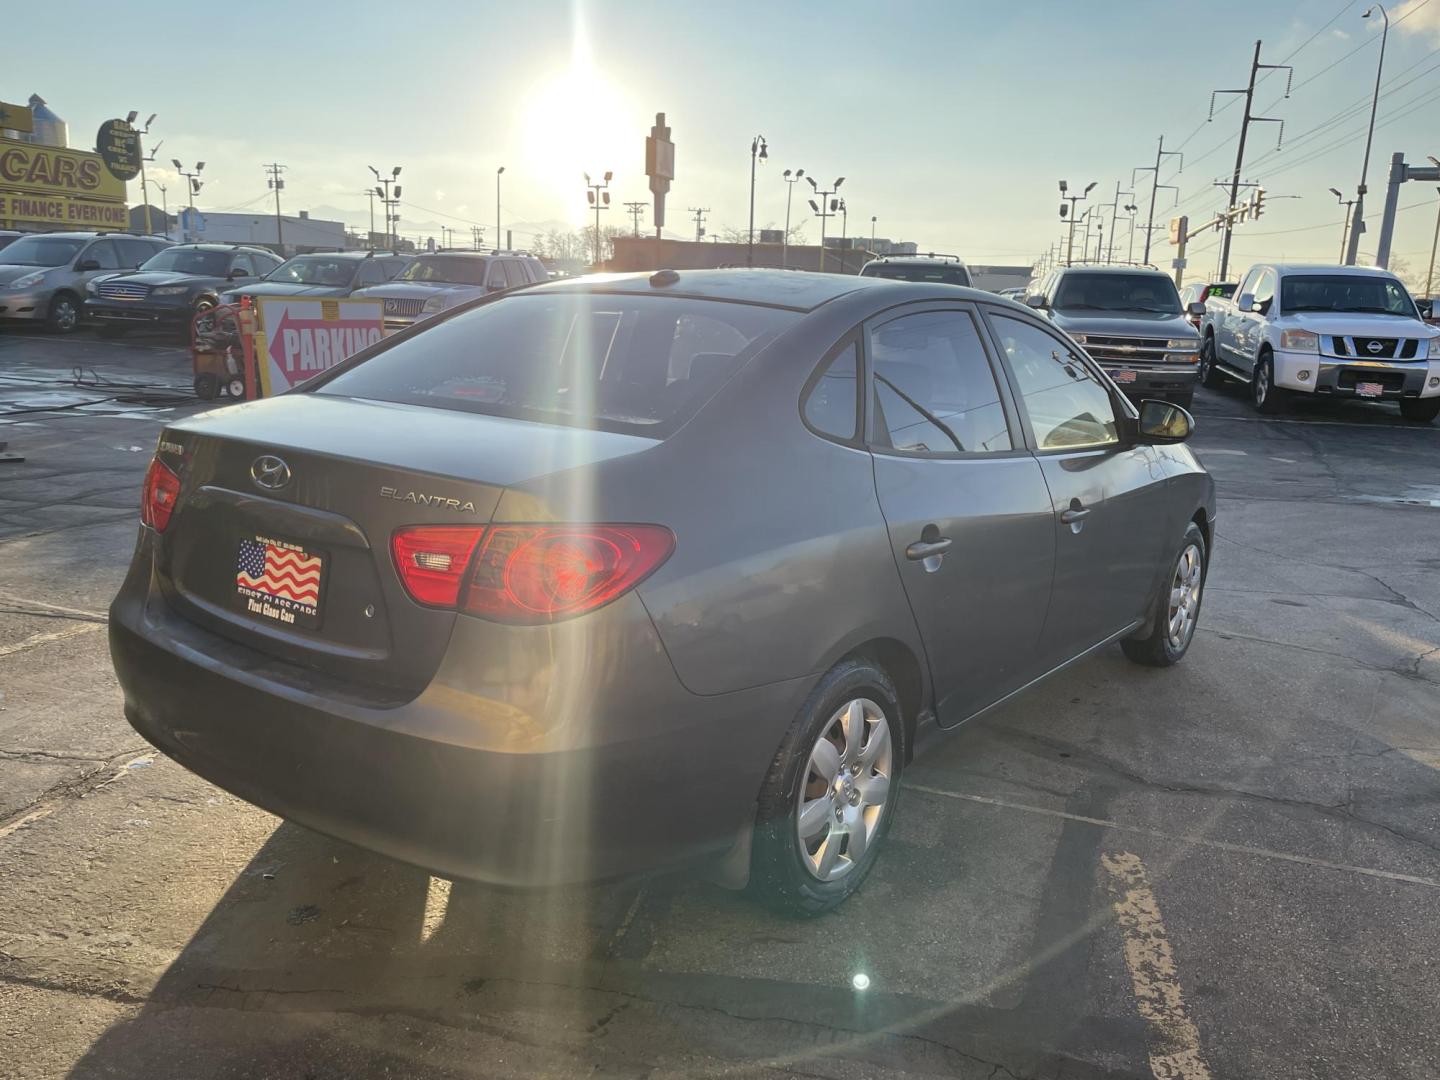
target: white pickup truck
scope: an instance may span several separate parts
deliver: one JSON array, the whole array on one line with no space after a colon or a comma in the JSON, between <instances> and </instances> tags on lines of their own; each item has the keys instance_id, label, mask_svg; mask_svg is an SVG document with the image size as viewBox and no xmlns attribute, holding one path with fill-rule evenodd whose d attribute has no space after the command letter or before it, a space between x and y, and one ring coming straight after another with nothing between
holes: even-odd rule
<instances>
[{"instance_id":1,"label":"white pickup truck","mask_svg":"<svg viewBox=\"0 0 1440 1080\"><path fill-rule=\"evenodd\" d=\"M1290 393L1395 400L1405 418L1426 423L1440 415L1440 329L1426 324L1402 283L1389 272L1377 268L1312 265L1261 264L1250 268L1231 299L1208 299L1201 325L1200 382L1214 388L1228 376L1249 383L1254 406L1262 413L1277 413Z\"/></svg>"}]
</instances>

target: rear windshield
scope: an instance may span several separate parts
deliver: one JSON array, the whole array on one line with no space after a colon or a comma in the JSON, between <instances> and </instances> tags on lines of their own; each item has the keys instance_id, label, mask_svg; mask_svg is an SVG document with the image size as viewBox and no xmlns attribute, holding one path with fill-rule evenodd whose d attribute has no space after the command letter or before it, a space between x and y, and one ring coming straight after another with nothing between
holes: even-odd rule
<instances>
[{"instance_id":1,"label":"rear windshield","mask_svg":"<svg viewBox=\"0 0 1440 1080\"><path fill-rule=\"evenodd\" d=\"M325 255L308 255L293 258L280 266L267 276L267 281L310 285L343 287L349 284L360 264L360 260L339 258Z\"/></svg>"},{"instance_id":2,"label":"rear windshield","mask_svg":"<svg viewBox=\"0 0 1440 1080\"><path fill-rule=\"evenodd\" d=\"M488 260L458 256L421 256L410 264L399 276L400 280L408 281L479 285L484 284Z\"/></svg>"},{"instance_id":3,"label":"rear windshield","mask_svg":"<svg viewBox=\"0 0 1440 1080\"><path fill-rule=\"evenodd\" d=\"M688 418L727 378L799 316L796 312L734 303L638 295L551 292L514 295L446 318L324 381L314 392L561 423L662 435Z\"/></svg>"},{"instance_id":4,"label":"rear windshield","mask_svg":"<svg viewBox=\"0 0 1440 1080\"><path fill-rule=\"evenodd\" d=\"M1086 273L1066 273L1062 278L1052 305L1057 310L1094 310L1180 314L1178 291L1172 281L1165 274Z\"/></svg>"},{"instance_id":5,"label":"rear windshield","mask_svg":"<svg viewBox=\"0 0 1440 1080\"><path fill-rule=\"evenodd\" d=\"M1397 279L1367 275L1287 275L1281 277L1281 311L1288 314L1309 311L1348 312L1416 317L1414 304L1401 283Z\"/></svg>"},{"instance_id":6,"label":"rear windshield","mask_svg":"<svg viewBox=\"0 0 1440 1080\"><path fill-rule=\"evenodd\" d=\"M937 283L968 287L972 284L968 270L962 266L939 264L934 265L879 263L865 267L863 276L918 282Z\"/></svg>"}]
</instances>

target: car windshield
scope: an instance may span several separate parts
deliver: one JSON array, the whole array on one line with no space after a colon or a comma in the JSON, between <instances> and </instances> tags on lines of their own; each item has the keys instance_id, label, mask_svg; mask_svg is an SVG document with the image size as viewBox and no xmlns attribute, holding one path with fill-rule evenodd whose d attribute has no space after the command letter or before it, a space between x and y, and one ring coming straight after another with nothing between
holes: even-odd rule
<instances>
[{"instance_id":1,"label":"car windshield","mask_svg":"<svg viewBox=\"0 0 1440 1080\"><path fill-rule=\"evenodd\" d=\"M681 298L556 292L514 296L462 312L339 372L318 388L319 393L398 402L574 425L663 434L676 427L766 343L799 318L798 313L766 307Z\"/></svg>"},{"instance_id":2,"label":"car windshield","mask_svg":"<svg viewBox=\"0 0 1440 1080\"><path fill-rule=\"evenodd\" d=\"M1080 273L1063 275L1052 306L1058 310L1095 310L1125 312L1143 312L1176 315L1181 311L1178 293L1172 281L1165 274L1153 273Z\"/></svg>"},{"instance_id":3,"label":"car windshield","mask_svg":"<svg viewBox=\"0 0 1440 1080\"><path fill-rule=\"evenodd\" d=\"M16 240L5 248L0 260L3 264L51 267L67 264L87 241L83 239L28 236Z\"/></svg>"},{"instance_id":4,"label":"car windshield","mask_svg":"<svg viewBox=\"0 0 1440 1080\"><path fill-rule=\"evenodd\" d=\"M912 264L878 263L866 268L865 275L889 279L917 282L939 283L967 287L972 284L968 272L964 267L952 264Z\"/></svg>"},{"instance_id":5,"label":"car windshield","mask_svg":"<svg viewBox=\"0 0 1440 1080\"><path fill-rule=\"evenodd\" d=\"M399 276L397 280L428 283L484 285L488 262L483 259L458 256L422 256L410 264Z\"/></svg>"},{"instance_id":6,"label":"car windshield","mask_svg":"<svg viewBox=\"0 0 1440 1080\"><path fill-rule=\"evenodd\" d=\"M1417 314L1414 303L1399 280L1381 276L1354 274L1338 275L1284 275L1281 279L1280 311L1287 313L1312 311L1379 314L1416 318Z\"/></svg>"},{"instance_id":7,"label":"car windshield","mask_svg":"<svg viewBox=\"0 0 1440 1080\"><path fill-rule=\"evenodd\" d=\"M360 263L359 259L347 259L323 255L308 255L295 257L281 265L265 277L265 281L297 284L342 287L350 283Z\"/></svg>"},{"instance_id":8,"label":"car windshield","mask_svg":"<svg viewBox=\"0 0 1440 1080\"><path fill-rule=\"evenodd\" d=\"M227 251L204 250L177 246L169 248L155 255L139 268L144 271L162 271L216 277L225 277L231 254Z\"/></svg>"}]
</instances>

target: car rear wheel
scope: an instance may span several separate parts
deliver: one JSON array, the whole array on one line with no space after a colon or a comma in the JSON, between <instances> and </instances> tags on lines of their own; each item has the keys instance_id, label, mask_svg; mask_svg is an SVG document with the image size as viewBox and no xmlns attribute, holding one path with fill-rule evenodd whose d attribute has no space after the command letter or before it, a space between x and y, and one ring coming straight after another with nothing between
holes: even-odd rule
<instances>
[{"instance_id":1,"label":"car rear wheel","mask_svg":"<svg viewBox=\"0 0 1440 1080\"><path fill-rule=\"evenodd\" d=\"M796 916L815 916L834 909L857 889L874 865L893 818L903 761L902 722L896 691L885 672L870 661L861 659L843 662L826 675L807 700L787 732L761 788L753 846L750 891L773 909Z\"/></svg>"},{"instance_id":2,"label":"car rear wheel","mask_svg":"<svg viewBox=\"0 0 1440 1080\"><path fill-rule=\"evenodd\" d=\"M1201 385L1213 389L1218 388L1225 380L1218 368L1213 334L1205 338L1202 344L1199 356L1199 380Z\"/></svg>"},{"instance_id":3,"label":"car rear wheel","mask_svg":"<svg viewBox=\"0 0 1440 1080\"><path fill-rule=\"evenodd\" d=\"M1269 353L1262 353L1255 367L1251 382L1252 401L1257 411L1263 414L1272 415L1279 413L1283 406L1284 391L1275 385L1273 359Z\"/></svg>"},{"instance_id":4,"label":"car rear wheel","mask_svg":"<svg viewBox=\"0 0 1440 1080\"><path fill-rule=\"evenodd\" d=\"M59 334L67 334L77 330L80 320L80 309L78 301L72 296L62 293L53 298L47 312L46 325L51 332Z\"/></svg>"},{"instance_id":5,"label":"car rear wheel","mask_svg":"<svg viewBox=\"0 0 1440 1080\"><path fill-rule=\"evenodd\" d=\"M1192 521L1188 526L1177 557L1155 601L1153 615L1141 634L1122 640L1122 649L1129 659L1144 666L1163 667L1178 663L1188 650L1198 622L1207 567L1207 548L1203 531Z\"/></svg>"},{"instance_id":6,"label":"car rear wheel","mask_svg":"<svg viewBox=\"0 0 1440 1080\"><path fill-rule=\"evenodd\" d=\"M1411 421L1428 423L1440 416L1440 397L1424 399L1401 399L1399 404L1401 415L1406 419Z\"/></svg>"}]
</instances>

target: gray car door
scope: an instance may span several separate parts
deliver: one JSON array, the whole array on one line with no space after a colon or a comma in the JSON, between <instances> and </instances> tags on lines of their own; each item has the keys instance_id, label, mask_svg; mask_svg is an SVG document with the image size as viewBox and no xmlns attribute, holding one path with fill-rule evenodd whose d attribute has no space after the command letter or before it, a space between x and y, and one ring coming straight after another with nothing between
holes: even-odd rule
<instances>
[{"instance_id":1,"label":"gray car door","mask_svg":"<svg viewBox=\"0 0 1440 1080\"><path fill-rule=\"evenodd\" d=\"M1124 407L1097 370L1069 342L1035 320L989 308L985 313L1010 376L1029 440L1046 481L1053 508L1052 527L1056 545L1054 586L1041 649L1049 665L1060 664L1139 620L1154 591L1168 538L1163 502L1167 492L1165 471L1155 447L1131 445L1122 440L1118 418Z\"/></svg>"},{"instance_id":2,"label":"gray car door","mask_svg":"<svg viewBox=\"0 0 1440 1080\"><path fill-rule=\"evenodd\" d=\"M906 309L868 323L864 336L868 385L867 440L873 455L876 486L897 567L925 645L941 726L955 725L1037 675L1036 653L1049 602L1055 545L1051 504L1039 464L1023 445L1012 400L996 373L973 304L948 304Z\"/></svg>"}]
</instances>

